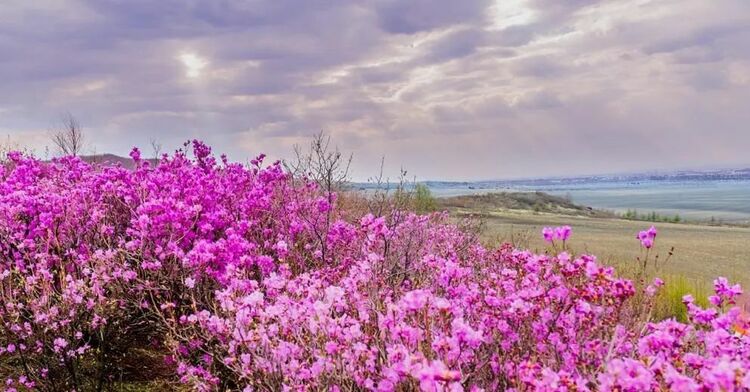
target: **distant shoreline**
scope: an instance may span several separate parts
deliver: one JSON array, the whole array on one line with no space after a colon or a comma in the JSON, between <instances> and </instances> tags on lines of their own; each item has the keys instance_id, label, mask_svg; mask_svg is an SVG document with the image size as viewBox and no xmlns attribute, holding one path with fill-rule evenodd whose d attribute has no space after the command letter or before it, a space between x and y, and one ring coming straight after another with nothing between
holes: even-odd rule
<instances>
[{"instance_id":1,"label":"distant shoreline","mask_svg":"<svg viewBox=\"0 0 750 392\"><path fill-rule=\"evenodd\" d=\"M662 199L669 199L670 194L662 195L658 190L641 198L625 195L619 198L624 203L629 203L638 206L626 208L607 208L580 202L570 192L566 195L537 191L521 190L494 191L476 190L472 193L456 194L435 194L440 206L447 209L456 211L460 210L467 213L483 213L489 211L530 211L536 213L550 213L558 215L569 215L651 222L656 223L686 223L717 226L750 227L750 219L744 219L742 213L718 211L712 216L708 210L688 209L679 209L681 203L693 203L690 192L683 192L680 199L673 199L674 208L664 208ZM742 188L739 192L746 192L750 201L750 182L747 189ZM641 203L656 200L650 208ZM714 190L721 194L722 190ZM701 197L692 197L699 200Z\"/></svg>"}]
</instances>

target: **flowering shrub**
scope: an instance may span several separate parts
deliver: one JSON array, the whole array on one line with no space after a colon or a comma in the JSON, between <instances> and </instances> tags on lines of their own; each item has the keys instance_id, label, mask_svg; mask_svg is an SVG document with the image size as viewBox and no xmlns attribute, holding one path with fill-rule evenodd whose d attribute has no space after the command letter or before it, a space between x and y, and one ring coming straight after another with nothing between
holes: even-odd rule
<instances>
[{"instance_id":1,"label":"flowering shrub","mask_svg":"<svg viewBox=\"0 0 750 392\"><path fill-rule=\"evenodd\" d=\"M129 355L132 343L156 338L175 377L195 390L421 390L425 391L564 390L738 390L750 388L750 339L746 334L748 323L733 305L742 288L717 278L710 308L702 308L690 297L684 298L690 322L649 320L650 302L663 283L660 279L643 288L599 264L594 256L554 252L539 254L506 246L488 250L440 213L420 216L397 210L392 221L369 214L354 220L336 207L336 197L323 197L314 184L303 179L292 180L277 162L264 168L262 155L247 167L214 158L207 146L193 141L191 159L184 150L162 158L157 166L141 160L137 149L131 153L137 168L95 167L70 157L46 163L12 153L0 174L0 366L8 369L6 389L94 389L113 380L118 358ZM543 231L549 241L568 241L572 230L568 226ZM638 237L644 247L651 249L656 236L655 228ZM646 298L633 306L635 296Z\"/></svg>"}]
</instances>

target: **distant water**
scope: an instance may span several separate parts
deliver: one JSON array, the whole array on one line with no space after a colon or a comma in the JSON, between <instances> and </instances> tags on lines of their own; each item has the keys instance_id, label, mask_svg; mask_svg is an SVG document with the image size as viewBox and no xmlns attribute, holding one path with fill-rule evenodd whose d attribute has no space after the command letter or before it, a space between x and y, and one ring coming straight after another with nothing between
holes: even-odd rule
<instances>
[{"instance_id":1,"label":"distant water","mask_svg":"<svg viewBox=\"0 0 750 392\"><path fill-rule=\"evenodd\" d=\"M713 220L750 222L750 180L737 180L735 181L686 181L600 182L547 185L504 185L488 183L475 184L469 183L456 183L448 184L432 183L428 185L435 196L451 196L504 191L540 191L571 198L575 203L612 211L622 213L628 210L637 210L639 214L646 214L653 211L661 215L673 216L678 213L683 219L694 220Z\"/></svg>"}]
</instances>

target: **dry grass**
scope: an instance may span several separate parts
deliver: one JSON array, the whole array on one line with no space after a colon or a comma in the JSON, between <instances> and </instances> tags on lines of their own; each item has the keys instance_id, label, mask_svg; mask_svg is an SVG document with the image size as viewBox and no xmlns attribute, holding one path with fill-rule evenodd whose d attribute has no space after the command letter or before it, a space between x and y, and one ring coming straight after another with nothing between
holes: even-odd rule
<instances>
[{"instance_id":1,"label":"dry grass","mask_svg":"<svg viewBox=\"0 0 750 392\"><path fill-rule=\"evenodd\" d=\"M635 236L638 231L648 227L651 223L609 218L596 218L524 211L493 210L480 213L484 221L484 236L487 241L512 240L516 245L543 252L547 247L540 235L543 226L571 225L574 230L570 243L575 253L588 253L596 255L603 263L622 266L635 262L636 258L644 255ZM656 245L652 252L661 255L660 271L669 276L681 276L694 281L700 285L709 285L716 276L725 276L750 288L750 228L720 227L701 225L660 223ZM454 216L476 215L477 211L469 209L453 209ZM672 247L674 254L668 262L662 262Z\"/></svg>"},{"instance_id":2,"label":"dry grass","mask_svg":"<svg viewBox=\"0 0 750 392\"><path fill-rule=\"evenodd\" d=\"M641 285L646 285L657 275L666 282L656 298L653 319L675 318L684 322L687 315L681 298L686 294L692 294L700 305L708 306L707 296L711 294L713 278L724 276L750 290L750 229L738 227L720 227L703 225L662 223L657 224L659 231L656 243L649 256L651 261L658 254L657 263L652 262L644 275L639 274L638 259L647 256L635 236L637 232L648 227L651 223L612 218L601 218L519 210L493 209L451 208L453 216L479 216L483 221L483 236L485 241L491 244L509 242L520 248L526 248L539 252L547 251L550 247L541 238L541 229L546 226L572 225L574 231L568 246L574 254L587 253L596 255L602 263L615 266L621 275L641 281ZM750 311L750 300L747 294L740 300L746 311Z\"/></svg>"}]
</instances>

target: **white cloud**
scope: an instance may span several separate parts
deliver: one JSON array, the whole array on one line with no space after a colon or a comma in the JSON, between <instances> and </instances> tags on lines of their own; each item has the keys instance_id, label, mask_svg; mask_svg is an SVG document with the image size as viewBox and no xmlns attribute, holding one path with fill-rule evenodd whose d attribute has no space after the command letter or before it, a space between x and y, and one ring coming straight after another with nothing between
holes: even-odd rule
<instances>
[{"instance_id":1,"label":"white cloud","mask_svg":"<svg viewBox=\"0 0 750 392\"><path fill-rule=\"evenodd\" d=\"M208 61L194 53L190 52L182 52L178 57L178 58L185 68L185 75L189 78L196 78L200 77L204 69L208 65Z\"/></svg>"}]
</instances>

